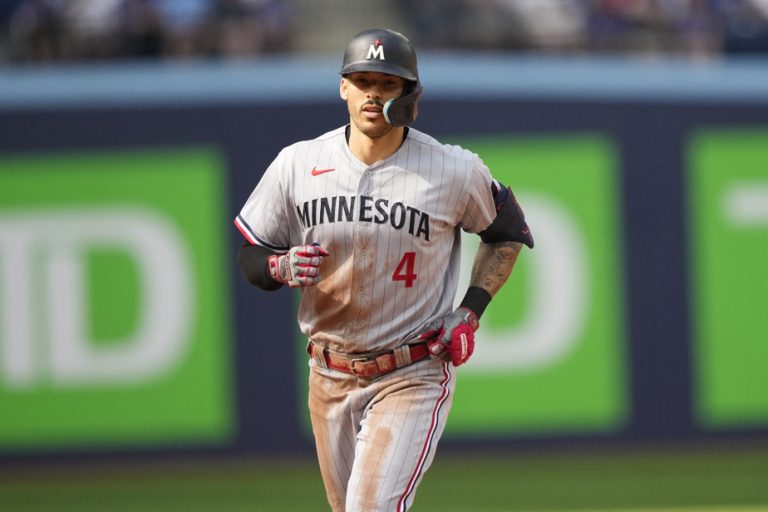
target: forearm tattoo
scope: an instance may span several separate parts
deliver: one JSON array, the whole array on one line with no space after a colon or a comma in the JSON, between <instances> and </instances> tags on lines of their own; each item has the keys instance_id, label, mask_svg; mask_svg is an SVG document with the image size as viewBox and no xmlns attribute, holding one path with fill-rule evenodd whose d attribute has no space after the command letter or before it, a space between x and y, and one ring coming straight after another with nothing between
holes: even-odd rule
<instances>
[{"instance_id":1,"label":"forearm tattoo","mask_svg":"<svg viewBox=\"0 0 768 512\"><path fill-rule=\"evenodd\" d=\"M493 297L507 280L514 266L523 244L516 242L504 242L489 244L481 242L475 257L471 275L470 286L477 286L485 289Z\"/></svg>"}]
</instances>

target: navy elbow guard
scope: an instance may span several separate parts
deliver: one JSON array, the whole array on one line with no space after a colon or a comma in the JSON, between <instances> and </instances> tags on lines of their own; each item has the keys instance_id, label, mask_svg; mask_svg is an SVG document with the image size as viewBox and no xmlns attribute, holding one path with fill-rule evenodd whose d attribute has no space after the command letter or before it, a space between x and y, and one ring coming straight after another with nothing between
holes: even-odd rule
<instances>
[{"instance_id":1,"label":"navy elbow guard","mask_svg":"<svg viewBox=\"0 0 768 512\"><path fill-rule=\"evenodd\" d=\"M534 241L529 228L525 220L525 215L510 188L506 187L497 187L494 182L492 189L496 206L497 215L493 222L483 231L479 233L481 239L484 243L517 242L523 243L530 248L534 248Z\"/></svg>"},{"instance_id":2,"label":"navy elbow guard","mask_svg":"<svg viewBox=\"0 0 768 512\"><path fill-rule=\"evenodd\" d=\"M283 284L272 279L268 269L268 258L275 253L261 246L244 243L239 249L237 257L242 272L247 281L252 285L268 291L276 290L282 287Z\"/></svg>"}]
</instances>

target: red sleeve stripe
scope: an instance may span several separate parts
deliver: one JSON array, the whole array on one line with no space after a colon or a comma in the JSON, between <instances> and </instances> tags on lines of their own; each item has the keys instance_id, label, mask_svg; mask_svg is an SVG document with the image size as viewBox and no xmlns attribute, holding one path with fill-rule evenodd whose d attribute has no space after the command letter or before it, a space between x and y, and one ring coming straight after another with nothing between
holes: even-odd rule
<instances>
[{"instance_id":1,"label":"red sleeve stripe","mask_svg":"<svg viewBox=\"0 0 768 512\"><path fill-rule=\"evenodd\" d=\"M278 253L284 253L288 251L289 247L276 246L265 241L256 235L244 219L239 214L234 221L235 224L238 229L248 241L251 245L259 245Z\"/></svg>"},{"instance_id":2,"label":"red sleeve stripe","mask_svg":"<svg viewBox=\"0 0 768 512\"><path fill-rule=\"evenodd\" d=\"M255 238L251 233L247 226L241 219L239 215L235 218L234 223L237 228L250 244L255 245L257 244Z\"/></svg>"}]
</instances>

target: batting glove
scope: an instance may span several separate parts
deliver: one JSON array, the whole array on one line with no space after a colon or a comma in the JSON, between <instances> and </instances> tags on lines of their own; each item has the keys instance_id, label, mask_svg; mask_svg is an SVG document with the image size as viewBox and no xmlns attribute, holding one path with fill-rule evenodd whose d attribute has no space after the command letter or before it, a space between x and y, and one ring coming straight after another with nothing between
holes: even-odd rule
<instances>
[{"instance_id":1,"label":"batting glove","mask_svg":"<svg viewBox=\"0 0 768 512\"><path fill-rule=\"evenodd\" d=\"M268 263L270 274L273 280L287 284L292 288L296 287L313 286L320 280L319 267L323 260L329 253L317 244L297 246L290 249L287 254L269 256Z\"/></svg>"},{"instance_id":2,"label":"batting glove","mask_svg":"<svg viewBox=\"0 0 768 512\"><path fill-rule=\"evenodd\" d=\"M427 326L427 330L419 336L419 339L427 341L427 347L431 354L445 361L451 361L455 366L459 366L467 361L474 351L474 333L479 327L479 320L477 314L465 307L459 307L453 312L432 322Z\"/></svg>"}]
</instances>

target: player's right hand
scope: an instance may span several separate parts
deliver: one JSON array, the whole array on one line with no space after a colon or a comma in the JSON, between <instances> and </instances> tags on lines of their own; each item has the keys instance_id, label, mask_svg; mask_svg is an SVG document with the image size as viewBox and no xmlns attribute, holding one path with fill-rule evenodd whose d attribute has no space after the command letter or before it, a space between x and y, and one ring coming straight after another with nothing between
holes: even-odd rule
<instances>
[{"instance_id":1,"label":"player's right hand","mask_svg":"<svg viewBox=\"0 0 768 512\"><path fill-rule=\"evenodd\" d=\"M273 280L295 287L313 286L320 280L319 267L329 253L318 244L291 247L287 254L279 255L273 255L268 258L268 263L270 274Z\"/></svg>"}]
</instances>

